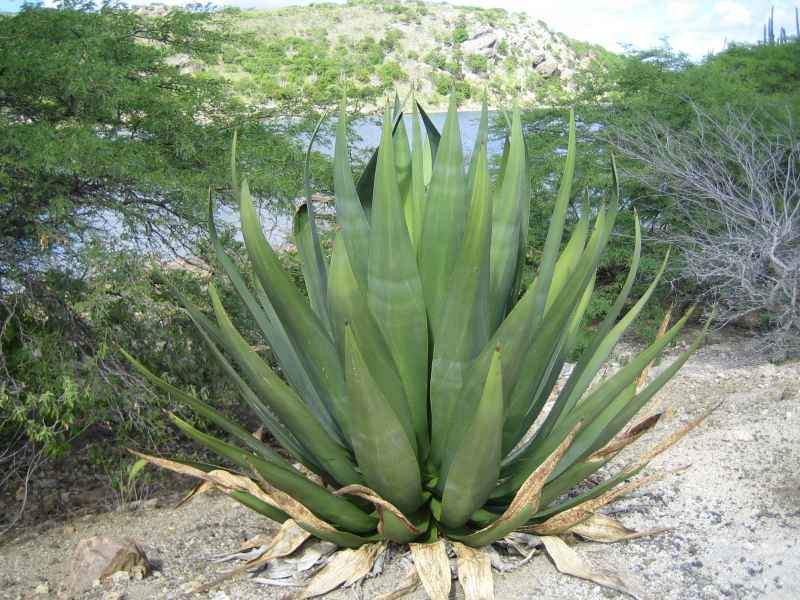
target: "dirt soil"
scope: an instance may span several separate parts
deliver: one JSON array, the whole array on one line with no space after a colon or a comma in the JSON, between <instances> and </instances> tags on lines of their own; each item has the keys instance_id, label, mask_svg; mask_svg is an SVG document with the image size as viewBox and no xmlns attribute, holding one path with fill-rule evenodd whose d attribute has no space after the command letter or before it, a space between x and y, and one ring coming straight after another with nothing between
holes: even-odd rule
<instances>
[{"instance_id":1,"label":"dirt soil","mask_svg":"<svg viewBox=\"0 0 800 600\"><path fill-rule=\"evenodd\" d=\"M723 400L723 405L699 428L653 464L650 471L690 465L688 470L639 490L605 510L635 529L670 527L663 535L610 545L582 542L577 549L591 560L629 574L650 599L800 599L800 361L777 366L759 360L746 339L716 333L656 399L668 411L652 435L630 450L629 458L677 426ZM94 587L80 597L87 599L143 600L194 597L215 600L287 598L291 590L265 587L246 579L229 582L205 595L186 594L195 585L213 578L227 567L207 561L211 556L235 550L242 541L272 528L268 522L223 496L210 493L177 510L172 496L155 499L134 511L93 514L27 528L15 540L0 546L0 599L61 598L72 551L80 539L96 535L129 536L138 541L156 566L156 573L140 581L119 579ZM495 574L495 592L497 599L587 599L624 597L616 592L559 574L544 555L539 555L517 571ZM396 589L407 568L407 560L395 552L381 576L367 581L361 589L335 592L330 598L371 598L383 591ZM416 600L426 597L420 589L408 597ZM464 597L460 586L454 585L454 598Z\"/></svg>"}]
</instances>

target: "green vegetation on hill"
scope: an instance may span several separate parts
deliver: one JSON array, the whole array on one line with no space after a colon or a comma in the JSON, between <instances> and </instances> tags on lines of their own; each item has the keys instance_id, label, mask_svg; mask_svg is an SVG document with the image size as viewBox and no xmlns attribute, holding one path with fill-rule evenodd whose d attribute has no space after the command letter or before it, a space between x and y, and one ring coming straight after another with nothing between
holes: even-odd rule
<instances>
[{"instance_id":1,"label":"green vegetation on hill","mask_svg":"<svg viewBox=\"0 0 800 600\"><path fill-rule=\"evenodd\" d=\"M208 66L209 73L225 78L242 97L256 103L291 105L296 108L335 104L344 89L358 108L373 108L383 95L396 89L402 94L414 87L419 98L431 106L442 106L451 87L455 87L461 101L477 106L482 89L490 89L493 104L503 104L514 98L527 105L547 104L570 97L584 84L579 82L603 69L611 56L607 51L551 31L545 24L521 13L438 4L368 0L353 0L345 4L317 4L264 11L227 9L217 18L244 36L226 47L219 61Z\"/></svg>"}]
</instances>

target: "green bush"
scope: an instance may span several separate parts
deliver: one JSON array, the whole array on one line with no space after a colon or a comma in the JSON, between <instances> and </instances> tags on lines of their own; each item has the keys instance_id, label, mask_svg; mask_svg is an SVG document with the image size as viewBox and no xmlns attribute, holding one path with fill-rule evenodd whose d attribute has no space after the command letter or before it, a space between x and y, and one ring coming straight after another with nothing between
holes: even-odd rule
<instances>
[{"instance_id":1,"label":"green bush","mask_svg":"<svg viewBox=\"0 0 800 600\"><path fill-rule=\"evenodd\" d=\"M463 16L459 17L453 30L451 37L451 41L454 46L459 46L463 42L469 39L469 33L466 26L466 20Z\"/></svg>"},{"instance_id":2,"label":"green bush","mask_svg":"<svg viewBox=\"0 0 800 600\"><path fill-rule=\"evenodd\" d=\"M484 73L488 70L489 62L487 57L481 54L472 53L466 56L465 61L466 66L473 72L480 74Z\"/></svg>"}]
</instances>

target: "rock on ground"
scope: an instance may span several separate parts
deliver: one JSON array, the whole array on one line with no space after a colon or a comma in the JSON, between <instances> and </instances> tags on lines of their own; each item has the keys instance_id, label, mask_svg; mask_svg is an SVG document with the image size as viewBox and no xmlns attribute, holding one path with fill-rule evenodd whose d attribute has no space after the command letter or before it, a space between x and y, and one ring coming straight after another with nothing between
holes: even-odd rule
<instances>
[{"instance_id":1,"label":"rock on ground","mask_svg":"<svg viewBox=\"0 0 800 600\"><path fill-rule=\"evenodd\" d=\"M134 578L141 579L149 573L151 568L145 553L137 542L127 537L119 539L101 535L79 540L67 567L66 590L73 595L78 595L94 586L94 582L101 582L110 578L116 583L124 582Z\"/></svg>"},{"instance_id":2,"label":"rock on ground","mask_svg":"<svg viewBox=\"0 0 800 600\"><path fill-rule=\"evenodd\" d=\"M800 465L800 362L776 366L759 362L747 350L747 340L717 336L711 345L701 349L655 399L667 411L654 434L644 439L627 455L628 460L683 423L721 401L725 403L699 428L653 464L652 470L689 467L680 474L641 489L610 507L608 513L635 528L670 527L666 534L612 545L582 543L577 547L584 556L628 573L646 592L646 598L662 600L748 600L752 599L795 600L800 597ZM108 580L79 596L83 599L167 600L180 598L284 599L292 590L261 587L249 579L233 581L207 595L182 595L230 567L209 562L213 556L232 551L259 532L276 530L268 522L223 496L208 494L177 510L168 506L129 513L112 512L85 516L66 523L28 530L15 540L0 547L0 599L36 598L35 589L46 584L51 598L63 595L70 568L68 558L80 540L93 535L126 536L139 540L155 568L153 575L141 580ZM497 600L542 600L624 598L621 594L558 573L544 556L538 556L519 571L494 575ZM383 575L364 584L363 599L397 588L408 567L401 558L389 560ZM353 598L353 591L339 591L330 598ZM419 590L408 597L414 600L425 598ZM464 598L460 586L455 597Z\"/></svg>"}]
</instances>

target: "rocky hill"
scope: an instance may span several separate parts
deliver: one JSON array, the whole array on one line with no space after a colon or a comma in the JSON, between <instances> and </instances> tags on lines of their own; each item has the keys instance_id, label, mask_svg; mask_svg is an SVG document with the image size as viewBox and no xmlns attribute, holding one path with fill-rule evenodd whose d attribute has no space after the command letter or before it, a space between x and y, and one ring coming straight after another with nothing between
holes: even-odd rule
<instances>
[{"instance_id":1,"label":"rocky hill","mask_svg":"<svg viewBox=\"0 0 800 600\"><path fill-rule=\"evenodd\" d=\"M248 43L231 44L215 65L203 66L205 71L226 78L243 98L266 104L303 100L320 104L338 100L344 86L349 96L368 109L387 91L396 88L402 93L414 86L428 106L441 107L450 88L454 86L464 105L475 105L483 89L488 89L493 103L501 103L513 97L528 105L546 104L577 91L584 76L605 66L613 55L599 47L573 40L529 15L502 10L391 0L352 0L344 4L316 4L271 10L226 9L217 16L235 32L244 33ZM151 6L146 10L152 14L167 7Z\"/></svg>"}]
</instances>

